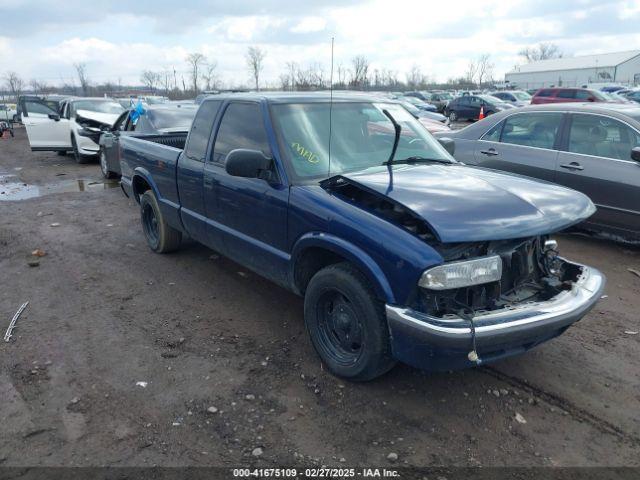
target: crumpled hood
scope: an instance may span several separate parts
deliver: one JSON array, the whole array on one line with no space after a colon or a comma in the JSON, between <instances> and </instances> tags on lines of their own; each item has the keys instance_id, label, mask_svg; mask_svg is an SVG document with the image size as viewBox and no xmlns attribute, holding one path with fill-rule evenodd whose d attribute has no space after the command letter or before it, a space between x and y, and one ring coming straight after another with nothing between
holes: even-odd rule
<instances>
[{"instance_id":1,"label":"crumpled hood","mask_svg":"<svg viewBox=\"0 0 640 480\"><path fill-rule=\"evenodd\" d=\"M369 190L385 196L409 209L428 223L442 242L458 242L496 240L534 236L556 232L586 219L595 212L595 207L588 197L576 191L550 183L481 168L459 165L424 164L395 166L393 170L392 183L387 168L373 169L358 173L341 175L342 177Z\"/></svg>"},{"instance_id":2,"label":"crumpled hood","mask_svg":"<svg viewBox=\"0 0 640 480\"><path fill-rule=\"evenodd\" d=\"M76 114L78 119L76 120L81 121L82 119L93 120L97 122L102 123L107 126L113 126L113 125L121 114L112 114L106 113L96 112L85 110L78 110Z\"/></svg>"}]
</instances>

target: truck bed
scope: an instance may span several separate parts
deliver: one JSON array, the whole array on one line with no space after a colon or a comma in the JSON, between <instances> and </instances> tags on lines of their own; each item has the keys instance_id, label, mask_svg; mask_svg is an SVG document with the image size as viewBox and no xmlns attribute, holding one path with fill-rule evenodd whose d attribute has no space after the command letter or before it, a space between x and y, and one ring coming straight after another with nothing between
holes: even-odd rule
<instances>
[{"instance_id":1,"label":"truck bed","mask_svg":"<svg viewBox=\"0 0 640 480\"><path fill-rule=\"evenodd\" d=\"M154 190L160 207L168 222L176 228L180 228L179 207L180 203L177 189L176 176L178 158L182 152L186 143L187 133L166 134L124 135L120 137L122 175L121 180L124 189L130 195L134 194L132 179L136 171L147 180L148 186Z\"/></svg>"}]
</instances>

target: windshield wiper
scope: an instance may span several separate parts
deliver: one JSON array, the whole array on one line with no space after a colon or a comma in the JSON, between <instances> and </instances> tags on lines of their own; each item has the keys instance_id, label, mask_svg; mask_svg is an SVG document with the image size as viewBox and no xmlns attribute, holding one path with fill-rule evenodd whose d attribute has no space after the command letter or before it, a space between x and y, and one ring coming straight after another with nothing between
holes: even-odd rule
<instances>
[{"instance_id":1,"label":"windshield wiper","mask_svg":"<svg viewBox=\"0 0 640 480\"><path fill-rule=\"evenodd\" d=\"M412 156L404 159L396 160L389 162L385 162L384 165L393 164L404 164L425 163L434 163L451 164L455 163L446 159L429 158L418 156Z\"/></svg>"},{"instance_id":2,"label":"windshield wiper","mask_svg":"<svg viewBox=\"0 0 640 480\"><path fill-rule=\"evenodd\" d=\"M402 127L397 122L394 118L389 112L389 111L385 109L382 111L385 116L387 116L394 126L395 134L393 147L389 158L385 164L388 165L392 164L399 142Z\"/></svg>"}]
</instances>

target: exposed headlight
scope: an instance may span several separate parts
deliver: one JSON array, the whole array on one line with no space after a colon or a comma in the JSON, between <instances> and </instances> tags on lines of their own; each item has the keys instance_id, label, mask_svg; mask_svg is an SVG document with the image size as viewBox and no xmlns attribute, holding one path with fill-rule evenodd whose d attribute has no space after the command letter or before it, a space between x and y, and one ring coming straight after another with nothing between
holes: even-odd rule
<instances>
[{"instance_id":1,"label":"exposed headlight","mask_svg":"<svg viewBox=\"0 0 640 480\"><path fill-rule=\"evenodd\" d=\"M426 270L420 278L419 285L424 288L436 290L452 289L497 281L501 279L502 273L502 262L500 257L496 255L495 256L483 257L471 260L451 262Z\"/></svg>"}]
</instances>

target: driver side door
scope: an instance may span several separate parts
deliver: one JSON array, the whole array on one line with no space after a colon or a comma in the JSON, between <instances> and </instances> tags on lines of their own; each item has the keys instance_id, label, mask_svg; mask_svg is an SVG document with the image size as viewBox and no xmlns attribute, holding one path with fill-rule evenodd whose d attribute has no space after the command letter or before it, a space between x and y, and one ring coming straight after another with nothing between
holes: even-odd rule
<instances>
[{"instance_id":1,"label":"driver side door","mask_svg":"<svg viewBox=\"0 0 640 480\"><path fill-rule=\"evenodd\" d=\"M39 99L27 99L22 99L22 120L25 125L30 146L32 151L65 151L71 149L70 132L69 120L63 117L48 104L44 101Z\"/></svg>"}]
</instances>

